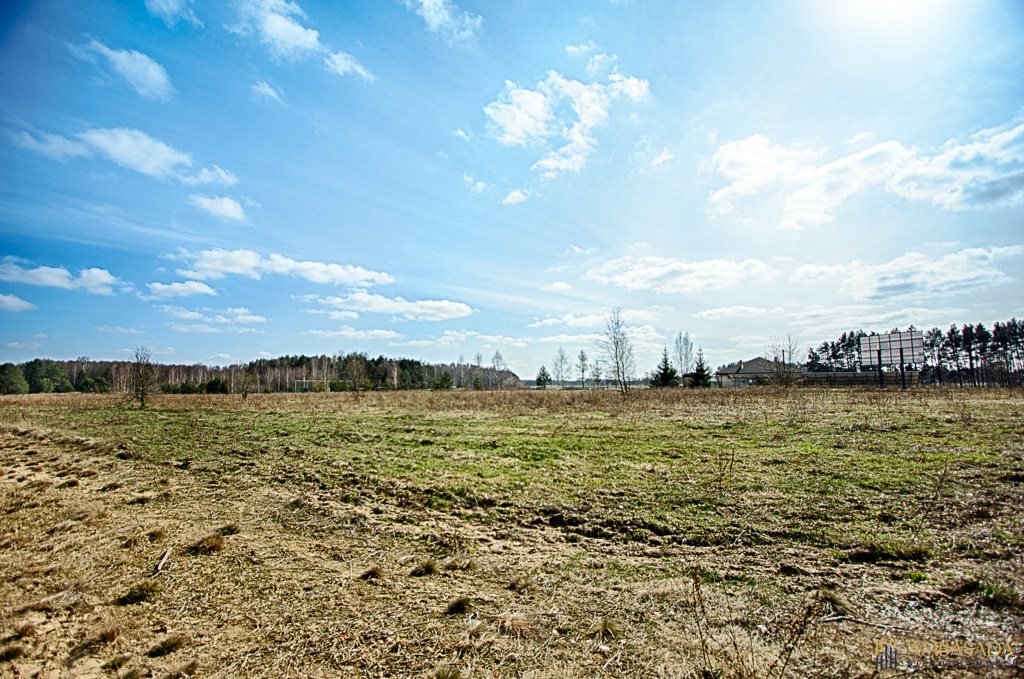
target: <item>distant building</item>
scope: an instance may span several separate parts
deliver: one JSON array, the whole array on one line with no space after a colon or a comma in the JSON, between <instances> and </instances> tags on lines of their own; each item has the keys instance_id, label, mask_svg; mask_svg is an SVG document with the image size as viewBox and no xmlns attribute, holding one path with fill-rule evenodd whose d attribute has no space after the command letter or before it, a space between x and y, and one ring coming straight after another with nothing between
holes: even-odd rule
<instances>
[{"instance_id":1,"label":"distant building","mask_svg":"<svg viewBox=\"0 0 1024 679\"><path fill-rule=\"evenodd\" d=\"M749 360L742 360L722 367L714 374L722 387L745 387L769 383L774 369L777 373L774 363L760 356Z\"/></svg>"}]
</instances>

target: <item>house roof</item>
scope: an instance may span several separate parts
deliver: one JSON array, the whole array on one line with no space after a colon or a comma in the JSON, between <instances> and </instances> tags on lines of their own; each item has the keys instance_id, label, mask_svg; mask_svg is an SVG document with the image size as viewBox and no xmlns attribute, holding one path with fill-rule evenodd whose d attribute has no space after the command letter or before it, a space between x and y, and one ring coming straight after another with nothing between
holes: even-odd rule
<instances>
[{"instance_id":1,"label":"house roof","mask_svg":"<svg viewBox=\"0 0 1024 679\"><path fill-rule=\"evenodd\" d=\"M735 362L727 365L716 372L717 375L763 375L771 372L773 364L772 362L762 357L757 357L752 359Z\"/></svg>"}]
</instances>

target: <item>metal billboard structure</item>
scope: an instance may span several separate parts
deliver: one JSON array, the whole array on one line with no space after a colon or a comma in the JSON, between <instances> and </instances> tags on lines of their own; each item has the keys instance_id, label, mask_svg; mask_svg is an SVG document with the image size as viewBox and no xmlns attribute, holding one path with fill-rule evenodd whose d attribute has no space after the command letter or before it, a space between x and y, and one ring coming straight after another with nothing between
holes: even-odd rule
<instances>
[{"instance_id":1,"label":"metal billboard structure","mask_svg":"<svg viewBox=\"0 0 1024 679\"><path fill-rule=\"evenodd\" d=\"M865 336L860 339L861 363L865 366L877 366L879 377L880 387L884 387L884 377L882 371L884 366L898 365L901 375L902 388L906 388L905 366L909 363L916 364L924 363L925 359L924 333L920 331L891 332L883 335L875 335Z\"/></svg>"}]
</instances>

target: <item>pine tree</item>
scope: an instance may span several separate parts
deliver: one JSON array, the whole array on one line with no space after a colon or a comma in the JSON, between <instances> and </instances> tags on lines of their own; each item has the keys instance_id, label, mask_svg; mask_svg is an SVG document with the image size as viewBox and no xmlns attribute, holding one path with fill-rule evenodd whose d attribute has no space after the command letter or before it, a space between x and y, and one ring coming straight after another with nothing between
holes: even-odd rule
<instances>
[{"instance_id":1,"label":"pine tree","mask_svg":"<svg viewBox=\"0 0 1024 679\"><path fill-rule=\"evenodd\" d=\"M705 388L711 386L711 373L704 359L702 349L699 349L697 353L697 359L690 386L694 388Z\"/></svg>"},{"instance_id":2,"label":"pine tree","mask_svg":"<svg viewBox=\"0 0 1024 679\"><path fill-rule=\"evenodd\" d=\"M539 370L535 380L537 388L542 389L546 389L552 378L543 364Z\"/></svg>"},{"instance_id":3,"label":"pine tree","mask_svg":"<svg viewBox=\"0 0 1024 679\"><path fill-rule=\"evenodd\" d=\"M664 388L678 386L678 374L676 370L672 365L669 359L667 348L664 348L661 361L650 379L650 386L653 388Z\"/></svg>"}]
</instances>

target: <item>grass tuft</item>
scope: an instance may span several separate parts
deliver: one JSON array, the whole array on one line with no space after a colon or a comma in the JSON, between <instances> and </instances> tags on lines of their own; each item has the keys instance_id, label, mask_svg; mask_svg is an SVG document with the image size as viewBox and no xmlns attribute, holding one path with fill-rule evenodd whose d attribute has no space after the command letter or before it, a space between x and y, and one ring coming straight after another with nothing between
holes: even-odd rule
<instances>
[{"instance_id":1,"label":"grass tuft","mask_svg":"<svg viewBox=\"0 0 1024 679\"><path fill-rule=\"evenodd\" d=\"M422 577L434 575L438 572L438 567L436 561L428 558L416 565L410 572L410 576L417 577Z\"/></svg>"},{"instance_id":2,"label":"grass tuft","mask_svg":"<svg viewBox=\"0 0 1024 679\"><path fill-rule=\"evenodd\" d=\"M508 589L519 594L527 593L534 588L534 585L530 578L523 576L518 576L508 584Z\"/></svg>"},{"instance_id":3,"label":"grass tuft","mask_svg":"<svg viewBox=\"0 0 1024 679\"><path fill-rule=\"evenodd\" d=\"M23 657L26 653L24 647L17 645L9 645L0 650L0 662L8 662Z\"/></svg>"},{"instance_id":4,"label":"grass tuft","mask_svg":"<svg viewBox=\"0 0 1024 679\"><path fill-rule=\"evenodd\" d=\"M159 642L150 649L146 654L150 658L162 657L170 654L186 646L187 640L183 635L177 634L172 634Z\"/></svg>"},{"instance_id":5,"label":"grass tuft","mask_svg":"<svg viewBox=\"0 0 1024 679\"><path fill-rule=\"evenodd\" d=\"M195 543L189 546L186 551L192 555L211 555L223 551L225 544L224 536L217 532L214 532L205 536Z\"/></svg>"},{"instance_id":6,"label":"grass tuft","mask_svg":"<svg viewBox=\"0 0 1024 679\"><path fill-rule=\"evenodd\" d=\"M610 618L606 616L603 617L591 627L590 634L600 641L606 641L619 638L621 635L621 631L617 623Z\"/></svg>"},{"instance_id":7,"label":"grass tuft","mask_svg":"<svg viewBox=\"0 0 1024 679\"><path fill-rule=\"evenodd\" d=\"M164 679L184 679L195 676L199 667L198 661L193 659L168 674Z\"/></svg>"},{"instance_id":8,"label":"grass tuft","mask_svg":"<svg viewBox=\"0 0 1024 679\"><path fill-rule=\"evenodd\" d=\"M104 663L101 668L107 671L116 671L120 669L130 661L132 657L130 653L125 653L116 655Z\"/></svg>"},{"instance_id":9,"label":"grass tuft","mask_svg":"<svg viewBox=\"0 0 1024 679\"><path fill-rule=\"evenodd\" d=\"M446 608L445 614L450 616L461 615L470 612L475 606L473 599L467 596L460 596L450 602Z\"/></svg>"},{"instance_id":10,"label":"grass tuft","mask_svg":"<svg viewBox=\"0 0 1024 679\"><path fill-rule=\"evenodd\" d=\"M374 565L369 568L359 575L357 579L368 581L374 581L383 579L383 570L379 565Z\"/></svg>"},{"instance_id":11,"label":"grass tuft","mask_svg":"<svg viewBox=\"0 0 1024 679\"><path fill-rule=\"evenodd\" d=\"M229 523L219 527L214 531L224 537L235 535L239 533L241 529L237 524L233 523Z\"/></svg>"}]
</instances>

